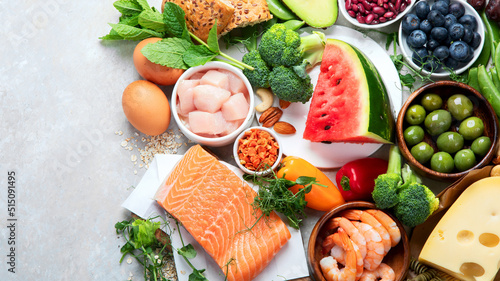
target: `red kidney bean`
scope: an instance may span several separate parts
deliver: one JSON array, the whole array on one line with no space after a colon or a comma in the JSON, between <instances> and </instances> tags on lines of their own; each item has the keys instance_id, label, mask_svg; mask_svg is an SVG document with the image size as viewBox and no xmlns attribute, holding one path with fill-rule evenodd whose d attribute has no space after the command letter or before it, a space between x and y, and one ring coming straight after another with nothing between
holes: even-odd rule
<instances>
[{"instance_id":1,"label":"red kidney bean","mask_svg":"<svg viewBox=\"0 0 500 281\"><path fill-rule=\"evenodd\" d=\"M378 6L383 6L384 0L378 0L377 2Z\"/></svg>"},{"instance_id":2,"label":"red kidney bean","mask_svg":"<svg viewBox=\"0 0 500 281\"><path fill-rule=\"evenodd\" d=\"M358 9L358 6L356 5L352 5L352 11L356 12L360 11Z\"/></svg>"},{"instance_id":3,"label":"red kidney bean","mask_svg":"<svg viewBox=\"0 0 500 281\"><path fill-rule=\"evenodd\" d=\"M384 4L383 6L385 10L386 8L386 11L389 7L388 4Z\"/></svg>"},{"instance_id":4,"label":"red kidney bean","mask_svg":"<svg viewBox=\"0 0 500 281\"><path fill-rule=\"evenodd\" d=\"M390 11L388 12L386 12L383 16L383 17L388 18L392 18L394 15L394 13Z\"/></svg>"},{"instance_id":5,"label":"red kidney bean","mask_svg":"<svg viewBox=\"0 0 500 281\"><path fill-rule=\"evenodd\" d=\"M384 14L387 11L382 7L374 7L372 10L373 13L380 15Z\"/></svg>"},{"instance_id":6,"label":"red kidney bean","mask_svg":"<svg viewBox=\"0 0 500 281\"><path fill-rule=\"evenodd\" d=\"M368 1L366 0L362 0L361 2L363 5L365 9L366 10L371 11L372 7Z\"/></svg>"},{"instance_id":7,"label":"red kidney bean","mask_svg":"<svg viewBox=\"0 0 500 281\"><path fill-rule=\"evenodd\" d=\"M400 8L399 11L401 11L401 12L405 10L407 6L406 2L405 2L403 3L402 3Z\"/></svg>"},{"instance_id":8,"label":"red kidney bean","mask_svg":"<svg viewBox=\"0 0 500 281\"><path fill-rule=\"evenodd\" d=\"M350 16L354 18L356 17L356 15L355 11L351 10L346 11L348 12L349 16Z\"/></svg>"},{"instance_id":9,"label":"red kidney bean","mask_svg":"<svg viewBox=\"0 0 500 281\"><path fill-rule=\"evenodd\" d=\"M353 5L354 4L358 4L360 2L357 0L352 0Z\"/></svg>"},{"instance_id":10,"label":"red kidney bean","mask_svg":"<svg viewBox=\"0 0 500 281\"><path fill-rule=\"evenodd\" d=\"M368 14L365 19L365 22L368 24L372 23L372 22L374 19L374 14Z\"/></svg>"},{"instance_id":11,"label":"red kidney bean","mask_svg":"<svg viewBox=\"0 0 500 281\"><path fill-rule=\"evenodd\" d=\"M367 11L365 10L364 6L360 3L356 5L358 6L358 11L363 14Z\"/></svg>"},{"instance_id":12,"label":"red kidney bean","mask_svg":"<svg viewBox=\"0 0 500 281\"><path fill-rule=\"evenodd\" d=\"M358 22L364 24L365 22L366 24L365 19L362 15L358 13L358 16L357 14L356 18Z\"/></svg>"},{"instance_id":13,"label":"red kidney bean","mask_svg":"<svg viewBox=\"0 0 500 281\"><path fill-rule=\"evenodd\" d=\"M387 20L387 18L383 17L379 17L378 20L382 23L386 22Z\"/></svg>"},{"instance_id":14,"label":"red kidney bean","mask_svg":"<svg viewBox=\"0 0 500 281\"><path fill-rule=\"evenodd\" d=\"M374 19L371 24L373 25L378 24L379 24L379 20L378 19Z\"/></svg>"},{"instance_id":15,"label":"red kidney bean","mask_svg":"<svg viewBox=\"0 0 500 281\"><path fill-rule=\"evenodd\" d=\"M395 10L399 10L400 9L402 0L397 0L395 4L394 5Z\"/></svg>"},{"instance_id":16,"label":"red kidney bean","mask_svg":"<svg viewBox=\"0 0 500 281\"><path fill-rule=\"evenodd\" d=\"M393 4L391 3L389 3L388 6L390 11L394 12L395 14L396 12L396 10Z\"/></svg>"}]
</instances>

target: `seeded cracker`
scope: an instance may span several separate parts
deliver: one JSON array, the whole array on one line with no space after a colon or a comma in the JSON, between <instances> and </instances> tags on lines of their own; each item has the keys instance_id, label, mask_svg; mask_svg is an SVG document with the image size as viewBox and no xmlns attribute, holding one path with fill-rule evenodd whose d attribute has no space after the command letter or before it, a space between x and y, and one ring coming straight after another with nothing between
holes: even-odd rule
<instances>
[{"instance_id":1,"label":"seeded cracker","mask_svg":"<svg viewBox=\"0 0 500 281\"><path fill-rule=\"evenodd\" d=\"M229 32L233 29L239 27L244 27L250 25L252 25L269 20L273 17L272 16L268 8L266 0L230 0L231 4L235 7L234 13L230 20L230 21L222 32L222 36L223 35Z\"/></svg>"}]
</instances>

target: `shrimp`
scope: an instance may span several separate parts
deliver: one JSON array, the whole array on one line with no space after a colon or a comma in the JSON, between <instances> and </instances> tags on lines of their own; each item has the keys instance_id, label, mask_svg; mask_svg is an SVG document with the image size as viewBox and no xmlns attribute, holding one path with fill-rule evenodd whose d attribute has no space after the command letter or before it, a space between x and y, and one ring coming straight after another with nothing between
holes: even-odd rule
<instances>
[{"instance_id":1,"label":"shrimp","mask_svg":"<svg viewBox=\"0 0 500 281\"><path fill-rule=\"evenodd\" d=\"M345 256L346 254L343 248L342 249L342 244L341 239L339 233L334 233L332 236L332 240L333 240L335 244L331 250L330 254L337 262L343 264L341 265L345 265ZM358 280L363 272L364 263L363 259L359 250L359 247L351 240L353 247L354 250L356 254L356 280Z\"/></svg>"},{"instance_id":2,"label":"shrimp","mask_svg":"<svg viewBox=\"0 0 500 281\"><path fill-rule=\"evenodd\" d=\"M391 246L393 247L397 245L401 239L401 233L398 226L392 218L384 212L380 210L374 209L370 209L368 210L364 210L375 217L387 230L391 238Z\"/></svg>"},{"instance_id":3,"label":"shrimp","mask_svg":"<svg viewBox=\"0 0 500 281\"><path fill-rule=\"evenodd\" d=\"M339 233L342 247L346 253L346 259L345 266L341 269L339 269L337 261L331 256L326 257L320 260L320 266L324 276L329 281L356 281L356 253L354 249L353 244L349 238L347 234L343 229L339 228L338 233Z\"/></svg>"},{"instance_id":4,"label":"shrimp","mask_svg":"<svg viewBox=\"0 0 500 281\"><path fill-rule=\"evenodd\" d=\"M365 270L362 275L359 281L374 281L378 280L383 281L394 281L395 279L395 274L392 268L388 265L384 263L381 263L378 268L372 271Z\"/></svg>"},{"instance_id":5,"label":"shrimp","mask_svg":"<svg viewBox=\"0 0 500 281\"><path fill-rule=\"evenodd\" d=\"M384 256L391 248L391 239L389 234L387 230L375 217L368 213L361 210L350 209L342 212L342 216L346 217L347 219L354 220L358 220L362 222L366 223L372 226L379 234L381 236L384 248Z\"/></svg>"},{"instance_id":6,"label":"shrimp","mask_svg":"<svg viewBox=\"0 0 500 281\"><path fill-rule=\"evenodd\" d=\"M364 236L367 242L367 254L364 260L364 267L369 270L375 270L380 264L385 256L383 243L381 238L377 231L370 225L362 222L354 221L352 222L355 226Z\"/></svg>"},{"instance_id":7,"label":"shrimp","mask_svg":"<svg viewBox=\"0 0 500 281\"><path fill-rule=\"evenodd\" d=\"M342 228L352 240L359 248L361 254L363 258L363 260L366 256L367 251L366 246L366 239L352 223L351 221L343 217L336 217L332 219L331 219L327 225L327 228L330 229L338 228Z\"/></svg>"}]
</instances>

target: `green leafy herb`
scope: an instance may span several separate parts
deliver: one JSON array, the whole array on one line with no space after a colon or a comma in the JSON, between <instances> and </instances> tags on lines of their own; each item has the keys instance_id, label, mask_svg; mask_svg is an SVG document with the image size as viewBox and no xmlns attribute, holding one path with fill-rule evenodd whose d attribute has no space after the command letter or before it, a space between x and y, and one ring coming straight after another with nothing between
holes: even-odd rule
<instances>
[{"instance_id":1,"label":"green leafy herb","mask_svg":"<svg viewBox=\"0 0 500 281\"><path fill-rule=\"evenodd\" d=\"M152 10L144 10L139 14L138 19L138 24L145 28L153 30L157 32L162 33L166 31L165 29L165 25L163 22L163 16L159 13Z\"/></svg>"},{"instance_id":2,"label":"green leafy herb","mask_svg":"<svg viewBox=\"0 0 500 281\"><path fill-rule=\"evenodd\" d=\"M183 10L179 6L174 3L170 2L166 2L164 7L163 14L163 20L166 27L167 32L170 36L175 37L182 38L186 40L191 40L186 24L185 19L185 14Z\"/></svg>"},{"instance_id":3,"label":"green leafy herb","mask_svg":"<svg viewBox=\"0 0 500 281\"><path fill-rule=\"evenodd\" d=\"M253 202L254 208L259 208L267 217L274 211L281 213L287 217L291 226L298 229L305 214L304 210L306 206L305 194L311 191L313 184L321 185L317 183L315 178L302 176L295 181L291 181L284 178L279 178L274 174L270 177L264 177L253 174L254 175L244 175L244 179L253 182L259 186L259 191ZM297 184L305 186L302 188L295 194L288 189Z\"/></svg>"},{"instance_id":4,"label":"green leafy herb","mask_svg":"<svg viewBox=\"0 0 500 281\"><path fill-rule=\"evenodd\" d=\"M110 25L114 31L124 39L127 40L142 40L151 37L162 37L163 35L153 30L145 29L118 23L119 24L111 24L110 22Z\"/></svg>"},{"instance_id":5,"label":"green leafy herb","mask_svg":"<svg viewBox=\"0 0 500 281\"><path fill-rule=\"evenodd\" d=\"M135 0L118 0L113 3L113 6L120 12L124 15L138 15L143 9L141 5Z\"/></svg>"},{"instance_id":6,"label":"green leafy herb","mask_svg":"<svg viewBox=\"0 0 500 281\"><path fill-rule=\"evenodd\" d=\"M184 63L190 67L192 67L205 64L205 63L210 61L214 59L217 55L208 49L206 46L202 45L192 45L191 47L187 49L183 56Z\"/></svg>"},{"instance_id":7,"label":"green leafy herb","mask_svg":"<svg viewBox=\"0 0 500 281\"><path fill-rule=\"evenodd\" d=\"M154 63L173 68L182 69L187 69L189 65L186 65L183 60L184 55L189 48L193 46L191 42L180 38L170 37L172 38L166 38L154 43L146 44L140 52L149 60Z\"/></svg>"}]
</instances>

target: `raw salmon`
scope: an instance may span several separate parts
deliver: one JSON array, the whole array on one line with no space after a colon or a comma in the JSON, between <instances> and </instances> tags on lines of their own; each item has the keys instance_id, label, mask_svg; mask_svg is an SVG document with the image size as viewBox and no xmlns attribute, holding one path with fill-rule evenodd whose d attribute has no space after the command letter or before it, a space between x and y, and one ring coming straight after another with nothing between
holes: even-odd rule
<instances>
[{"instance_id":1,"label":"raw salmon","mask_svg":"<svg viewBox=\"0 0 500 281\"><path fill-rule=\"evenodd\" d=\"M262 212L251 205L257 193L249 185L198 144L189 149L158 190L155 197L158 203L181 223L197 241L214 259L227 277L229 281L236 280L240 281L251 280L261 272L290 238L291 234L286 226L276 213L272 213L269 217L261 217Z\"/></svg>"}]
</instances>

